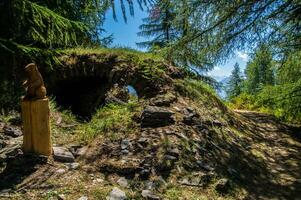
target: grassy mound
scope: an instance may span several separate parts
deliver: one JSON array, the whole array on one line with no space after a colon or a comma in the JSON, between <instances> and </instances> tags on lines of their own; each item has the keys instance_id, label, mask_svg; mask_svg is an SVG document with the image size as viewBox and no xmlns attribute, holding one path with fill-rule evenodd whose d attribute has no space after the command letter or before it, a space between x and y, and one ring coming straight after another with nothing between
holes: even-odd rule
<instances>
[{"instance_id":1,"label":"grassy mound","mask_svg":"<svg viewBox=\"0 0 301 200\"><path fill-rule=\"evenodd\" d=\"M76 78L87 81L93 76L106 81L105 89L101 90L98 97L104 98L116 95L112 90L117 87L122 88L130 84L137 90L138 96L127 101L117 101L96 106L94 113L89 121L78 120L71 112L58 107L52 100L51 109L51 116L53 139L55 144L69 147L82 146L86 151L77 158L81 168L74 170L70 170L60 175L55 172L63 165L58 163L41 167L36 173L46 171L48 175L38 178L53 189L41 189L47 191L41 194L39 189L30 189L32 198L57 198L62 194L68 199L76 199L86 193L91 199L105 199L113 187L122 187L129 199L142 199L141 191L148 189L158 198L165 199L267 199L275 198L292 199L298 196L300 188L300 155L301 145L294 137L293 133L297 130L280 122L268 115L249 112L235 112L225 106L212 89L201 81L191 78L184 70L170 65L160 58L154 55L120 49L115 50L101 49L95 50L74 49L65 51L60 58L65 66L55 66L49 76L53 73L58 75L49 82L53 86L61 80L71 81ZM127 178L127 186L121 186L119 182L120 177ZM28 198L28 193L22 194L17 193L16 198ZM143 124L146 117L156 123ZM76 95L80 99L85 95ZM166 120L163 126L160 120Z\"/></svg>"}]
</instances>

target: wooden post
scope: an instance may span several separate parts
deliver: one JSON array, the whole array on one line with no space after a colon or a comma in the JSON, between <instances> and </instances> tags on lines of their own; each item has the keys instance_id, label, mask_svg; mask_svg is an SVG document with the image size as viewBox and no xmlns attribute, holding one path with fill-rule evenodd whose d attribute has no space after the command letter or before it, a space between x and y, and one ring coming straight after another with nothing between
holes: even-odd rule
<instances>
[{"instance_id":1,"label":"wooden post","mask_svg":"<svg viewBox=\"0 0 301 200\"><path fill-rule=\"evenodd\" d=\"M50 124L49 101L47 97L43 99L31 100L22 100L21 105L22 112L23 128L24 133L23 140L23 148L24 152L30 152L48 156L52 154L52 146L51 141Z\"/></svg>"}]
</instances>

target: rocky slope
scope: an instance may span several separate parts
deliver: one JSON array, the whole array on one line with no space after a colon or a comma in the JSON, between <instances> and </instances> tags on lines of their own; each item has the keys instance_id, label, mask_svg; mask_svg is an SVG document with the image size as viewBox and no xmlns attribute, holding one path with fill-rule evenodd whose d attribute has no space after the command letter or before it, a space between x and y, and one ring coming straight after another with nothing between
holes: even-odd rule
<instances>
[{"instance_id":1,"label":"rocky slope","mask_svg":"<svg viewBox=\"0 0 301 200\"><path fill-rule=\"evenodd\" d=\"M53 72L61 75L47 80L52 94L67 98L74 97L81 98L80 93L75 90L65 96L54 87L59 83L75 83L74 79L88 87L84 81L93 80L89 83L105 83L100 90L94 88L83 97L86 101L71 102L65 100L66 105L74 106L76 112L78 105L82 105L96 99L95 104L89 106L89 112L98 106L105 106L92 117L90 122L65 123L66 119L58 112L52 114L55 149L53 157L48 159L37 156L24 155L18 146L2 146L2 171L0 177L0 198L27 199L152 199L300 199L301 177L301 158L300 154L301 146L300 140L296 136L300 135L300 128L286 125L269 116L257 113L231 111L220 101L206 85L194 79L186 72L170 65L159 59L152 59L142 54L105 52L84 52L69 53L61 58L65 67L60 69L59 65ZM133 100L123 89L130 84L138 92L138 99ZM1 135L10 134L3 126L14 128L11 124L2 122ZM93 133L89 140L78 139L79 133L87 136L89 131ZM12 138L0 139L6 143L14 141ZM20 145L21 138L18 131L18 139ZM9 151L16 152L8 157ZM99 79L105 82L94 82ZM12 136L0 136L3 138Z\"/></svg>"}]
</instances>

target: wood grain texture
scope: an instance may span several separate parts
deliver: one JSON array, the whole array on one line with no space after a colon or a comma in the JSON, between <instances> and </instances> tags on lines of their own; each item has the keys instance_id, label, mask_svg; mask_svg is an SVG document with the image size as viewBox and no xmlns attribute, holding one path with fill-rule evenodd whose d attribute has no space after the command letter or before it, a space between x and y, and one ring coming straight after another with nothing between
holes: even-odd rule
<instances>
[{"instance_id":1,"label":"wood grain texture","mask_svg":"<svg viewBox=\"0 0 301 200\"><path fill-rule=\"evenodd\" d=\"M23 150L26 152L30 152L48 156L51 155L52 151L51 137L50 128L50 120L49 101L46 97L45 99L29 100L22 100L21 106L22 110L23 129L24 133L23 144Z\"/></svg>"}]
</instances>

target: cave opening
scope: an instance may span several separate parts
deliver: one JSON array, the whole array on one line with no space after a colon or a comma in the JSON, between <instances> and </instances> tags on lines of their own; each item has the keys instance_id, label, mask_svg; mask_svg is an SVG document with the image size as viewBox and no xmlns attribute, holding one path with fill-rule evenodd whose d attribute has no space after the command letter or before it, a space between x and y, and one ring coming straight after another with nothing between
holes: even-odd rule
<instances>
[{"instance_id":1,"label":"cave opening","mask_svg":"<svg viewBox=\"0 0 301 200\"><path fill-rule=\"evenodd\" d=\"M62 80L58 82L52 92L55 97L57 103L61 108L66 109L70 109L72 113L76 115L79 119L84 120L90 120L94 113L95 113L96 109L103 105L105 101L105 96L110 87L106 78L102 78L96 77L90 76L92 77L74 77L67 79Z\"/></svg>"}]
</instances>

